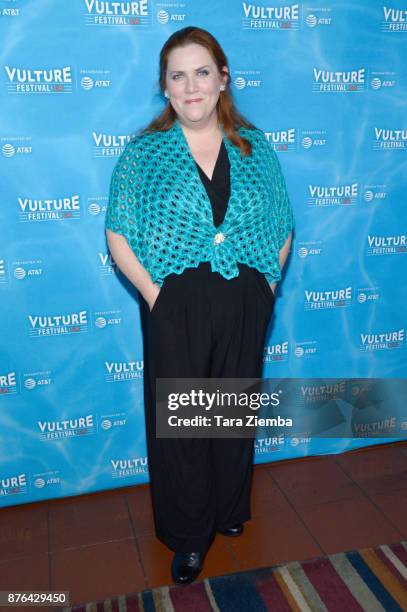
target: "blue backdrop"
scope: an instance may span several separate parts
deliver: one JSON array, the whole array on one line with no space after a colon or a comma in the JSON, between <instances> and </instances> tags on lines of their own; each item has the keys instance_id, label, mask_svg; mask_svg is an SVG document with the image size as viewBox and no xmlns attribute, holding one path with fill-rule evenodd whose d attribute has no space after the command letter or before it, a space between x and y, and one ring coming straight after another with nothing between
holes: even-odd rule
<instances>
[{"instance_id":1,"label":"blue backdrop","mask_svg":"<svg viewBox=\"0 0 407 612\"><path fill-rule=\"evenodd\" d=\"M369 0L316 1L308 4L189 0L172 2L77 0L62 3L43 0L0 0L0 121L1 203L0 293L2 305L0 371L0 506L148 482L142 394L143 362L138 305L135 292L117 272L107 250L103 228L111 170L129 137L163 107L157 84L159 49L170 34L178 28L196 24L213 32L229 57L235 100L242 113L263 130L280 158L296 218L297 232L265 346L265 377L406 377L405 304L407 133L407 17L406 2ZM265 462L303 455L333 453L387 439L257 439L256 462Z\"/></svg>"}]
</instances>

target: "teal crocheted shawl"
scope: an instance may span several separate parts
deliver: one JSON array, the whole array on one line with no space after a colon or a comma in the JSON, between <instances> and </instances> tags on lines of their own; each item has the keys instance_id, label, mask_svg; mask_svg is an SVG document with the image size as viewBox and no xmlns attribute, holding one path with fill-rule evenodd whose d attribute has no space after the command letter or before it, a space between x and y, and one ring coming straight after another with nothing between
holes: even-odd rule
<instances>
[{"instance_id":1,"label":"teal crocheted shawl","mask_svg":"<svg viewBox=\"0 0 407 612\"><path fill-rule=\"evenodd\" d=\"M281 279L279 260L279 253L293 227L293 214L278 158L261 131L240 127L238 132L252 143L251 156L241 156L240 149L233 144L224 133L223 137L230 161L231 192L224 220L218 227L214 226L211 204L197 169L179 121L177 120L169 130L139 135L129 142L114 168L106 217L106 228L124 236L141 264L145 267L154 282L161 286L166 276L171 273L181 274L186 268L197 267L200 262L210 262L211 269L230 279L239 275L238 262L254 267L264 274L270 283Z\"/></svg>"}]
</instances>

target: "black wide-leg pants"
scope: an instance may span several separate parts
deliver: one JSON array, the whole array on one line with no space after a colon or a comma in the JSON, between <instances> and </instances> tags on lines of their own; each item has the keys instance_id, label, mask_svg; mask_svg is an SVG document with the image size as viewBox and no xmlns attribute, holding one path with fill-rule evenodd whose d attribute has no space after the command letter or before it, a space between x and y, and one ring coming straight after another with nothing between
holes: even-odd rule
<instances>
[{"instance_id":1,"label":"black wide-leg pants","mask_svg":"<svg viewBox=\"0 0 407 612\"><path fill-rule=\"evenodd\" d=\"M155 434L155 378L260 378L262 374L263 352L266 332L274 304L274 295L264 275L253 268L239 263L240 275L229 280L212 270L206 261L195 268L186 269L181 275L171 274L167 276L151 311L146 301L140 295L140 306L144 354L144 391L147 449L151 492L156 536L172 550L186 552L207 550L218 528L225 528L250 519L250 496L253 466L254 438L209 439L157 438Z\"/></svg>"}]
</instances>

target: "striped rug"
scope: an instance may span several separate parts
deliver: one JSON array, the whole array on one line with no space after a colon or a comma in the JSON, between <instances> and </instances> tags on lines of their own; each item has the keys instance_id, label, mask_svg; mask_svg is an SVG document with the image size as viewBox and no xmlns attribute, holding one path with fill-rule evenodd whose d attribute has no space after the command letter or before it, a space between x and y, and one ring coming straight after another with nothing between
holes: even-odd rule
<instances>
[{"instance_id":1,"label":"striped rug","mask_svg":"<svg viewBox=\"0 0 407 612\"><path fill-rule=\"evenodd\" d=\"M315 558L304 562L296 562L208 579L185 586L167 586L131 595L123 595L116 598L60 610L80 612L219 612L278 612L303 611L350 612L357 611L380 612L407 611L407 541L391 545L385 545Z\"/></svg>"}]
</instances>

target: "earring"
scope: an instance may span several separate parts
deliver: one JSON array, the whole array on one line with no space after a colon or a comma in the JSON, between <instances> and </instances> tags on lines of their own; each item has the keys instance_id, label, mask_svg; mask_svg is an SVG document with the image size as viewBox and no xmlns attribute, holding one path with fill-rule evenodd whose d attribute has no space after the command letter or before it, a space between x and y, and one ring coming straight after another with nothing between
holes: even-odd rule
<instances>
[{"instance_id":1,"label":"earring","mask_svg":"<svg viewBox=\"0 0 407 612\"><path fill-rule=\"evenodd\" d=\"M167 90L164 91L164 95L166 98L170 98L169 97Z\"/></svg>"},{"instance_id":2,"label":"earring","mask_svg":"<svg viewBox=\"0 0 407 612\"><path fill-rule=\"evenodd\" d=\"M225 85L221 85L220 87L220 91L225 91Z\"/></svg>"}]
</instances>

